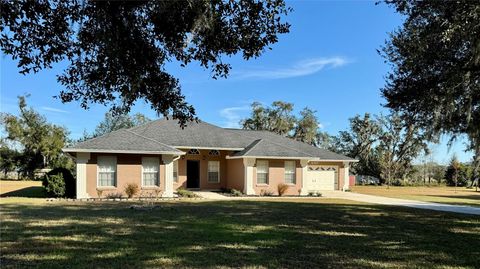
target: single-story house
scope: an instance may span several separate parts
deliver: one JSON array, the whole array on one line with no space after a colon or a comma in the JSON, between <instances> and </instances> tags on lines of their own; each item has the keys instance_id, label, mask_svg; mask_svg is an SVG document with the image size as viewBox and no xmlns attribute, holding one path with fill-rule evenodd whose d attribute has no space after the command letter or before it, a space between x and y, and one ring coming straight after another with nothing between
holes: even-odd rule
<instances>
[{"instance_id":1,"label":"single-story house","mask_svg":"<svg viewBox=\"0 0 480 269\"><path fill-rule=\"evenodd\" d=\"M312 192L327 190L344 190L349 188L349 165L357 160L266 131L257 131L223 128L202 121L196 122L189 122L185 128L181 128L176 120L161 119L128 129L122 129L80 143L62 150L76 159L77 198L96 198L100 194L104 196L114 193L124 193L125 186L130 183L136 183L140 188L142 197L154 194L171 198L178 187L203 190L226 189L237 189L248 195L258 195L266 191L277 193L277 185L283 183L289 185L286 195L306 195Z\"/></svg>"}]
</instances>

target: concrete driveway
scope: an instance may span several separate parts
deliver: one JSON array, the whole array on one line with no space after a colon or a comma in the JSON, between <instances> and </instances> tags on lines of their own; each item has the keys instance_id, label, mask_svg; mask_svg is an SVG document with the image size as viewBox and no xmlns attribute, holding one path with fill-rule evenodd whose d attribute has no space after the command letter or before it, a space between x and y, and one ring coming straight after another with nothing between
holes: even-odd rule
<instances>
[{"instance_id":1,"label":"concrete driveway","mask_svg":"<svg viewBox=\"0 0 480 269\"><path fill-rule=\"evenodd\" d=\"M334 198L345 199L362 202L377 204L399 206L403 206L415 208L459 213L476 215L480 215L480 207L453 205L438 203L426 202L411 200L392 198L380 196L369 195L350 192L329 191L327 192L322 192L323 196L329 198Z\"/></svg>"},{"instance_id":2,"label":"concrete driveway","mask_svg":"<svg viewBox=\"0 0 480 269\"><path fill-rule=\"evenodd\" d=\"M322 191L322 197L327 198L345 199L350 200L368 203L385 205L402 206L423 209L467 214L480 215L480 207L465 206L444 204L402 199L392 198L380 196L369 195L350 192L334 191ZM208 191L195 191L196 194L203 198L211 200L234 200L257 199L278 199L280 198L275 196L265 197L237 197L225 196L219 193ZM290 199L288 198L297 199L320 199L322 198L306 197L300 197L296 196L292 197L283 197L280 199Z\"/></svg>"}]
</instances>

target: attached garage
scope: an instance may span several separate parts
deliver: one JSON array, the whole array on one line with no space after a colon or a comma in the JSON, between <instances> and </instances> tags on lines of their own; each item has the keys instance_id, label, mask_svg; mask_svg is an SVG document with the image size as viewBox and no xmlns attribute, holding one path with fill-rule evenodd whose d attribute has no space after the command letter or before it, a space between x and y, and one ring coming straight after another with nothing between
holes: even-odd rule
<instances>
[{"instance_id":1,"label":"attached garage","mask_svg":"<svg viewBox=\"0 0 480 269\"><path fill-rule=\"evenodd\" d=\"M335 190L339 189L338 188L338 167L334 166L314 165L309 165L307 169L307 176L306 187L307 191Z\"/></svg>"}]
</instances>

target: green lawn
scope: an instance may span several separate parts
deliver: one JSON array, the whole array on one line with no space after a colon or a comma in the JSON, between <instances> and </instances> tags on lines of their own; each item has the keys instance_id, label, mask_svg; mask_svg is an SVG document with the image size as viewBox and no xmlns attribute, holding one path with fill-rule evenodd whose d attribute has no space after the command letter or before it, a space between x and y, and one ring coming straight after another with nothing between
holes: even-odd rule
<instances>
[{"instance_id":1,"label":"green lawn","mask_svg":"<svg viewBox=\"0 0 480 269\"><path fill-rule=\"evenodd\" d=\"M428 187L430 186L407 187L399 186L392 186L387 189L385 186L352 186L352 191L364 194L376 195L395 198L415 200L428 202L443 203L457 205L463 205L480 207L480 191L475 191L475 188L469 189L463 187L453 188L455 187L437 186Z\"/></svg>"},{"instance_id":2,"label":"green lawn","mask_svg":"<svg viewBox=\"0 0 480 269\"><path fill-rule=\"evenodd\" d=\"M46 197L46 194L43 187L41 181L22 180L0 180L0 197Z\"/></svg>"},{"instance_id":3,"label":"green lawn","mask_svg":"<svg viewBox=\"0 0 480 269\"><path fill-rule=\"evenodd\" d=\"M1 268L105 268L198 267L317 268L327 267L334 268L479 268L480 217L358 203L342 200L320 199L264 201L237 201L159 202L153 210L135 210L129 208L132 203L122 202L111 203L61 202L46 202L40 199L1 198Z\"/></svg>"}]
</instances>

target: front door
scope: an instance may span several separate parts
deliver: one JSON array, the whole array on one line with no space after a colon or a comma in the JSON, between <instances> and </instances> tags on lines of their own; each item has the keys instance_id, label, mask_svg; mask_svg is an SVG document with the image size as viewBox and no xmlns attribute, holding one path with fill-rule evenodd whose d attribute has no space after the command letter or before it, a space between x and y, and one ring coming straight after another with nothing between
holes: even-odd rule
<instances>
[{"instance_id":1,"label":"front door","mask_svg":"<svg viewBox=\"0 0 480 269\"><path fill-rule=\"evenodd\" d=\"M187 188L198 188L200 187L199 182L200 184L200 162L197 160L187 160Z\"/></svg>"}]
</instances>

